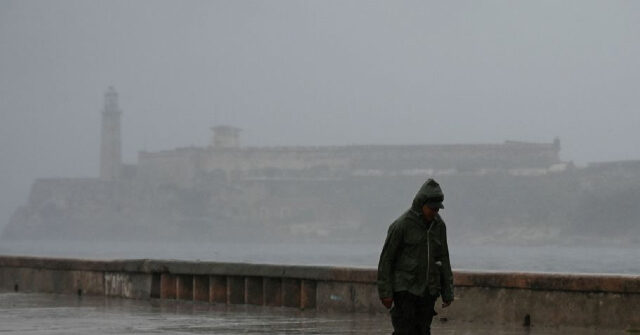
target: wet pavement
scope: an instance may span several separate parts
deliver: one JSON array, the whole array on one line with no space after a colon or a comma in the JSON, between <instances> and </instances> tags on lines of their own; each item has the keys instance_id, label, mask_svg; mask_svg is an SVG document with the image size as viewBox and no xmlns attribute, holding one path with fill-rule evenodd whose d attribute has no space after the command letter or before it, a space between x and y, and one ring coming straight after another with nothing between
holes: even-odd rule
<instances>
[{"instance_id":1,"label":"wet pavement","mask_svg":"<svg viewBox=\"0 0 640 335\"><path fill-rule=\"evenodd\" d=\"M233 306L162 300L135 300L115 298L44 294L0 293L0 333L23 334L210 334L391 334L390 322L387 315L321 313L313 311L301 311L296 309L239 305ZM434 320L433 334L452 335L538 335L574 334L578 335L625 334L625 331L608 331L593 329L526 328L522 327L508 328L474 324L459 324Z\"/></svg>"}]
</instances>

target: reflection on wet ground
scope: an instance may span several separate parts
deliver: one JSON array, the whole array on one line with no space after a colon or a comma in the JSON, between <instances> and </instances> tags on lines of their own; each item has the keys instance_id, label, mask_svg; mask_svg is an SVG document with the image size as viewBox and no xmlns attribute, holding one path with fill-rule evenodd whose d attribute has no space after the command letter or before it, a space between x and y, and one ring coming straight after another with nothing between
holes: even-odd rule
<instances>
[{"instance_id":1,"label":"reflection on wet ground","mask_svg":"<svg viewBox=\"0 0 640 335\"><path fill-rule=\"evenodd\" d=\"M10 293L0 293L0 333L6 332L14 334L391 334L389 316L364 314L334 314L283 308L238 305L233 306L162 300L134 300L114 298L40 294ZM624 334L624 331L611 331L579 329L517 328L497 328L483 325L447 323L434 320L433 334L461 335L492 334L498 335L567 334L585 335L606 334Z\"/></svg>"}]
</instances>

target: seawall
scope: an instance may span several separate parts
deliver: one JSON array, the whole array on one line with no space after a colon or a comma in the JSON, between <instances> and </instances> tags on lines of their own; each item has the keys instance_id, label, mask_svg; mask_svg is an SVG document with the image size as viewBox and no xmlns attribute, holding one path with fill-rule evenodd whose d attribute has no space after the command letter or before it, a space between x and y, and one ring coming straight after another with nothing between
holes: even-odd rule
<instances>
[{"instance_id":1,"label":"seawall","mask_svg":"<svg viewBox=\"0 0 640 335\"><path fill-rule=\"evenodd\" d=\"M13 291L106 296L140 299L177 299L226 304L245 304L287 307L344 313L356 312L379 313L387 312L379 303L375 282L377 272L373 269L315 266L296 266L160 260L90 260L0 256L0 291ZM620 329L640 329L640 276L569 274L483 272L455 271L456 301L447 309L437 311L449 322L473 322L506 325L557 326Z\"/></svg>"}]
</instances>

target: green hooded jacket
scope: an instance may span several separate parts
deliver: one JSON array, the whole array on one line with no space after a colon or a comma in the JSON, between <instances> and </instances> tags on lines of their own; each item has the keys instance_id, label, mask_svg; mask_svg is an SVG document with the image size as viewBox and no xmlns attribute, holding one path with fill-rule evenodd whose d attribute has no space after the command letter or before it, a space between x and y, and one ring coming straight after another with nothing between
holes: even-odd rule
<instances>
[{"instance_id":1,"label":"green hooded jacket","mask_svg":"<svg viewBox=\"0 0 640 335\"><path fill-rule=\"evenodd\" d=\"M439 214L431 223L425 222L422 212L422 205L434 198L444 199L439 184L430 178L422 186L416 195L411 208L394 221L389 228L387 237L379 259L377 284L380 298L393 297L393 292L406 291L418 296L422 296L427 292L431 295L442 295L443 301L448 302L453 301L453 276L450 263L446 232L446 226Z\"/></svg>"}]
</instances>

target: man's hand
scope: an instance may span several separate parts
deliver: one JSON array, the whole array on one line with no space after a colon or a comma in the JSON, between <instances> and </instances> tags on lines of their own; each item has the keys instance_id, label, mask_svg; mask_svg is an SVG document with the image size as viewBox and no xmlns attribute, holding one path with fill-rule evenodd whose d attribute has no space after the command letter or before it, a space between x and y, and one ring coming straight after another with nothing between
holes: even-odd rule
<instances>
[{"instance_id":1,"label":"man's hand","mask_svg":"<svg viewBox=\"0 0 640 335\"><path fill-rule=\"evenodd\" d=\"M393 298L389 297L385 298L381 298L381 303L388 309L390 309L392 306L393 302Z\"/></svg>"},{"instance_id":2,"label":"man's hand","mask_svg":"<svg viewBox=\"0 0 640 335\"><path fill-rule=\"evenodd\" d=\"M442 306L442 308L446 308L446 307L450 306L450 305L452 301L443 301Z\"/></svg>"}]
</instances>

